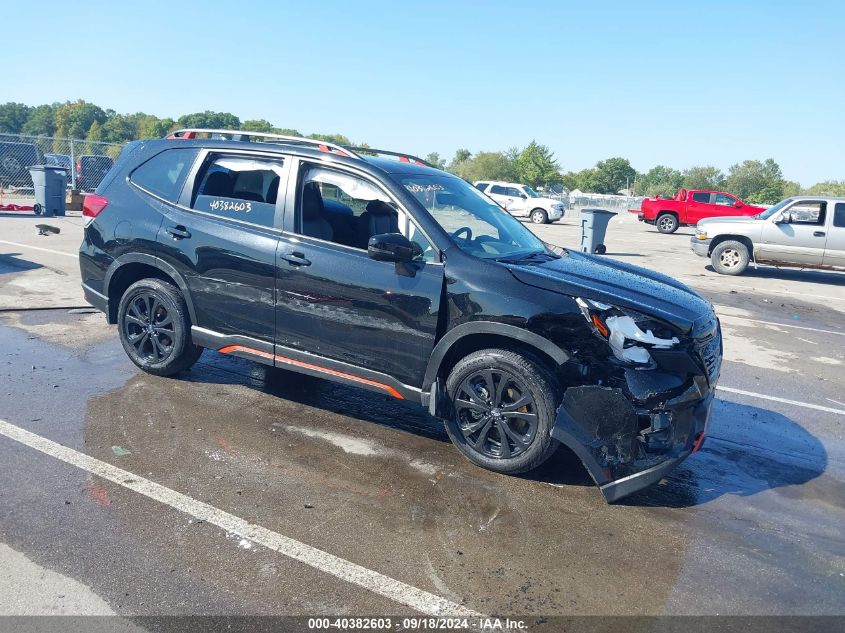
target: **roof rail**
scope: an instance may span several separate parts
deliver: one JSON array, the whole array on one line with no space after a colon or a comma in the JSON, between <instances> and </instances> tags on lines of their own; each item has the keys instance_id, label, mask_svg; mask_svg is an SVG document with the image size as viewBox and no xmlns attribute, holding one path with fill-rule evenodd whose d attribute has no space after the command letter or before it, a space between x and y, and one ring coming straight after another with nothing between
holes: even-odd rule
<instances>
[{"instance_id":1,"label":"roof rail","mask_svg":"<svg viewBox=\"0 0 845 633\"><path fill-rule=\"evenodd\" d=\"M397 152L366 147L348 146L342 146L345 150L357 153L365 153L380 155L393 156L398 157L401 162L412 163L437 169L434 165L418 157L405 153Z\"/></svg>"},{"instance_id":2,"label":"roof rail","mask_svg":"<svg viewBox=\"0 0 845 633\"><path fill-rule=\"evenodd\" d=\"M295 144L311 146L315 147L321 151L334 153L343 156L354 158L361 158L351 148L347 148L334 143L301 137L261 132L236 130L193 128L187 128L171 132L165 139L192 139L197 138L197 134L207 134L213 138L217 137L222 138L230 137L234 141L249 141L251 137L277 140Z\"/></svg>"}]
</instances>

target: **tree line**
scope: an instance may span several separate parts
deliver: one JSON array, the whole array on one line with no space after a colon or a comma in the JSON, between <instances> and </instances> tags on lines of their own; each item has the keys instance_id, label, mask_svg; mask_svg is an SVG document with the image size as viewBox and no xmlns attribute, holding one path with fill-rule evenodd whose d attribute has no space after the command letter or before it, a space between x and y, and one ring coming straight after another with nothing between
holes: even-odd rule
<instances>
[{"instance_id":1,"label":"tree line","mask_svg":"<svg viewBox=\"0 0 845 633\"><path fill-rule=\"evenodd\" d=\"M703 165L681 170L659 164L643 173L638 172L625 157L613 157L598 162L593 168L564 172L554 154L548 147L532 140L525 148L513 147L505 151L481 151L474 153L467 149L459 149L448 163L436 151L426 155L426 161L472 182L483 180L500 180L524 183L536 187L555 187L592 193L613 194L625 191L638 195L671 197L679 188L725 190L751 203L771 203L788 196L801 193L845 196L845 180L820 182L804 190L799 183L785 179L778 164L773 159L744 161L730 166L726 174L715 166ZM122 144L133 140L163 137L175 129L188 128L244 129L252 131L304 136L298 129L277 127L265 119L242 120L232 113L207 111L187 114L175 119L143 113L123 114L81 100L35 106L11 102L0 105L0 132L87 140ZM349 138L341 134L310 133L310 138L346 145L352 144Z\"/></svg>"},{"instance_id":2,"label":"tree line","mask_svg":"<svg viewBox=\"0 0 845 633\"><path fill-rule=\"evenodd\" d=\"M467 149L458 150L451 162L445 164L437 154L430 154L428 159L468 180L501 180L525 183L535 187L552 187L558 185L570 191L579 190L586 193L615 194L626 192L636 196L653 196L672 197L680 188L728 191L751 203L770 204L789 196L801 194L845 196L845 180L820 182L804 190L798 182L785 179L779 165L771 158L764 160L747 160L730 166L726 174L716 166L704 165L681 170L659 164L644 173L638 172L625 157L613 157L598 162L594 167L576 171L562 172L554 156L547 147L532 141L523 151L513 147L505 152L479 152L473 156Z\"/></svg>"},{"instance_id":3,"label":"tree line","mask_svg":"<svg viewBox=\"0 0 845 633\"><path fill-rule=\"evenodd\" d=\"M183 115L176 119L158 117L147 113L122 114L82 100L70 102L57 103L34 106L11 102L0 105L0 133L5 133L55 137L122 144L133 140L161 138L174 130L184 128L245 129L252 131L304 136L299 130L288 128L277 128L264 119L243 120L231 113L207 111ZM312 133L308 137L341 144L350 144L350 139L340 134L328 134Z\"/></svg>"}]
</instances>

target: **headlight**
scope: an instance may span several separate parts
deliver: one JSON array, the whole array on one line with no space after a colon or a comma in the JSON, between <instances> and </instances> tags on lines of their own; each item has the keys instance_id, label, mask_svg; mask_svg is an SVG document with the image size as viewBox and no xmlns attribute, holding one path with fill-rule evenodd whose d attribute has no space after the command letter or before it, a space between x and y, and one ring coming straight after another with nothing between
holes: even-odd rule
<instances>
[{"instance_id":1,"label":"headlight","mask_svg":"<svg viewBox=\"0 0 845 633\"><path fill-rule=\"evenodd\" d=\"M703 240L707 239L707 234L706 229L705 229L701 227L696 227L695 236L698 239Z\"/></svg>"},{"instance_id":2,"label":"headlight","mask_svg":"<svg viewBox=\"0 0 845 633\"><path fill-rule=\"evenodd\" d=\"M679 340L668 332L665 327L646 316L607 304L587 299L577 298L576 300L582 313L596 335L607 341L615 357L626 363L641 366L653 365L653 361L648 350L652 348L667 349L679 344ZM658 330L659 337L653 333Z\"/></svg>"}]
</instances>

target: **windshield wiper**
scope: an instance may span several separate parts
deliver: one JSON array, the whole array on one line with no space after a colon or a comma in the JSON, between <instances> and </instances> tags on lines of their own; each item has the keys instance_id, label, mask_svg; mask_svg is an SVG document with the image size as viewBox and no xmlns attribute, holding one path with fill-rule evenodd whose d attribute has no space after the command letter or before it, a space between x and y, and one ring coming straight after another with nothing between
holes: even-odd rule
<instances>
[{"instance_id":1,"label":"windshield wiper","mask_svg":"<svg viewBox=\"0 0 845 633\"><path fill-rule=\"evenodd\" d=\"M545 251L532 251L524 254L500 257L495 259L495 261L503 263L517 263L540 262L544 262L559 259L561 256Z\"/></svg>"}]
</instances>

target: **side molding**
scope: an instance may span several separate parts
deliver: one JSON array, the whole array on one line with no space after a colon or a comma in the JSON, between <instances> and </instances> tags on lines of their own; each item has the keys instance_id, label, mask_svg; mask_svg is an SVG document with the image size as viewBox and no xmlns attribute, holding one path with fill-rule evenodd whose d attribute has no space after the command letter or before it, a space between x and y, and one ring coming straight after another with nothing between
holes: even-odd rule
<instances>
[{"instance_id":1,"label":"side molding","mask_svg":"<svg viewBox=\"0 0 845 633\"><path fill-rule=\"evenodd\" d=\"M226 354L236 356L301 373L331 380L390 395L397 399L420 403L422 395L419 389L404 384L388 375L295 349L284 347L268 342L237 335L224 335L205 328L192 326L191 331L193 341L198 345Z\"/></svg>"}]
</instances>

